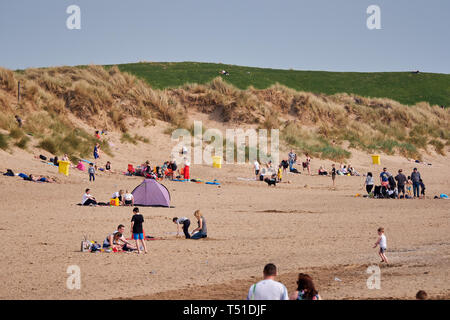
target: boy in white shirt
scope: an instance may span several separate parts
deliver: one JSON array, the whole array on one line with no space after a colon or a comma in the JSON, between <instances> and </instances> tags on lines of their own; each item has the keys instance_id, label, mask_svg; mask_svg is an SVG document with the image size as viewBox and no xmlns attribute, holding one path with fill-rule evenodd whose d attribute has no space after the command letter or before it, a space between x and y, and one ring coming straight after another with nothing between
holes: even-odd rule
<instances>
[{"instance_id":1,"label":"boy in white shirt","mask_svg":"<svg viewBox=\"0 0 450 320\"><path fill-rule=\"evenodd\" d=\"M387 248L386 236L384 234L384 228L380 227L377 231L379 236L373 248L376 248L378 244L380 247L380 249L379 254L382 260L380 261L383 262L389 263L388 262L388 260L386 256L385 255Z\"/></svg>"}]
</instances>

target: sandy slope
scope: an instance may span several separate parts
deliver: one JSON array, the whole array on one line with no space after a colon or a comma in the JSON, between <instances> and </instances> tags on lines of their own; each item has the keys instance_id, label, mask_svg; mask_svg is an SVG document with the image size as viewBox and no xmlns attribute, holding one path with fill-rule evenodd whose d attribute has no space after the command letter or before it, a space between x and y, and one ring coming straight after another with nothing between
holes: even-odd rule
<instances>
[{"instance_id":1,"label":"sandy slope","mask_svg":"<svg viewBox=\"0 0 450 320\"><path fill-rule=\"evenodd\" d=\"M221 298L238 299L245 296L249 284L260 277L263 266L270 261L277 265L283 281L291 291L294 287L296 272L307 271L316 277L321 295L329 299L352 298L412 298L417 290L423 289L433 296L448 297L450 286L449 264L450 252L449 201L433 200L432 196L441 192L450 193L450 175L448 169L448 157L425 158L433 166L417 165L427 185L427 200L373 200L354 197L355 193L362 193L363 177L338 177L336 190L331 190L331 179L326 177L287 174L285 182L272 189L262 182L237 180L237 177L252 178L251 165L225 165L221 170L199 165L191 167L192 177L208 180L216 178L223 182L220 187L193 183L163 182L171 192L173 208L143 208L146 233L166 239L148 242L150 253L146 255L128 254L80 253L80 242L84 233L100 242L121 223L128 227L132 214L130 208L84 208L77 206L86 187L90 186L97 199L107 201L112 193L120 188L133 189L143 179L115 174L111 175L99 174L95 183L89 183L87 174L72 170L70 177L58 176L56 169L33 158L31 153L16 149L13 155L0 150L0 171L10 167L13 171L57 176L60 182L55 184L44 184L25 182L18 178L0 176L0 191L3 195L0 213L0 234L6 243L0 253L0 299L82 299L129 298L134 297L179 299L194 298ZM101 158L101 164L111 159L114 169L124 171L128 162L137 164L148 159L153 165L168 158L171 147L161 128L142 128L140 134L151 138L151 144L120 145L118 135L111 134L115 156ZM369 265L377 264L379 259L372 245L376 239L376 228L385 226L392 266L382 268L382 290L367 290L365 271ZM170 219L175 216L192 216L195 209L201 209L207 219L209 236L206 240L194 241L177 238L170 234L176 230ZM68 265L77 265L81 267L82 290L66 289L67 269ZM371 170L377 174L381 168L372 165L368 155L353 151L352 165L360 172ZM382 156L382 164L394 172L401 167L408 174L415 165L400 157ZM313 159L314 173L321 163L329 167L331 162ZM205 285L202 290L179 290Z\"/></svg>"}]
</instances>

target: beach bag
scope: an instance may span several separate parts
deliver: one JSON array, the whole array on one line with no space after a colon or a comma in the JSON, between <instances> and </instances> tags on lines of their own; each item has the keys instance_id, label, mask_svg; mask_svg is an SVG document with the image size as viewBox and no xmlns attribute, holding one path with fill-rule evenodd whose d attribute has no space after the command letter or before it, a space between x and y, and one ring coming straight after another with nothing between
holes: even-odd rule
<instances>
[{"instance_id":1,"label":"beach bag","mask_svg":"<svg viewBox=\"0 0 450 320\"><path fill-rule=\"evenodd\" d=\"M86 239L85 239L81 241L81 252L88 252L90 249L92 244Z\"/></svg>"}]
</instances>

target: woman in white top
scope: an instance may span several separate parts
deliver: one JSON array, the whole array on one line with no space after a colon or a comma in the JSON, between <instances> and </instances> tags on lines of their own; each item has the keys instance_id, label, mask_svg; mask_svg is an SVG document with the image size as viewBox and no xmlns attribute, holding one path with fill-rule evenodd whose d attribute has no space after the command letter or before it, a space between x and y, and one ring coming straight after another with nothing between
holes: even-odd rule
<instances>
[{"instance_id":1,"label":"woman in white top","mask_svg":"<svg viewBox=\"0 0 450 320\"><path fill-rule=\"evenodd\" d=\"M134 206L134 196L130 193L129 192L127 189L126 192L124 196L124 205L127 206Z\"/></svg>"},{"instance_id":2,"label":"woman in white top","mask_svg":"<svg viewBox=\"0 0 450 320\"><path fill-rule=\"evenodd\" d=\"M373 176L371 172L368 172L367 176L365 180L365 184L367 193L370 194L372 190L374 185L374 181Z\"/></svg>"}]
</instances>

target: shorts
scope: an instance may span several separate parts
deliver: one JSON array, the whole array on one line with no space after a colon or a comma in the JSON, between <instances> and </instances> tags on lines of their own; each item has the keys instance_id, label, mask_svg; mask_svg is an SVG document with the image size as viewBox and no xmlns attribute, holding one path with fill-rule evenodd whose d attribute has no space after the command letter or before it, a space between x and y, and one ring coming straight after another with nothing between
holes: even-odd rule
<instances>
[{"instance_id":1,"label":"shorts","mask_svg":"<svg viewBox=\"0 0 450 320\"><path fill-rule=\"evenodd\" d=\"M127 205L131 205L132 204L132 200L125 200L125 204Z\"/></svg>"},{"instance_id":2,"label":"shorts","mask_svg":"<svg viewBox=\"0 0 450 320\"><path fill-rule=\"evenodd\" d=\"M259 175L260 170L255 170L255 175Z\"/></svg>"},{"instance_id":3,"label":"shorts","mask_svg":"<svg viewBox=\"0 0 450 320\"><path fill-rule=\"evenodd\" d=\"M385 187L389 186L389 182L387 181L383 181L382 180L381 185Z\"/></svg>"},{"instance_id":4,"label":"shorts","mask_svg":"<svg viewBox=\"0 0 450 320\"><path fill-rule=\"evenodd\" d=\"M380 251L379 252L383 254L384 253L386 252L387 248L384 248L380 247Z\"/></svg>"},{"instance_id":5,"label":"shorts","mask_svg":"<svg viewBox=\"0 0 450 320\"><path fill-rule=\"evenodd\" d=\"M398 185L398 193L400 194L401 193L405 194L405 186L403 185Z\"/></svg>"},{"instance_id":6,"label":"shorts","mask_svg":"<svg viewBox=\"0 0 450 320\"><path fill-rule=\"evenodd\" d=\"M133 239L135 240L139 240L137 239L143 240L144 238L143 233L133 233Z\"/></svg>"}]
</instances>

